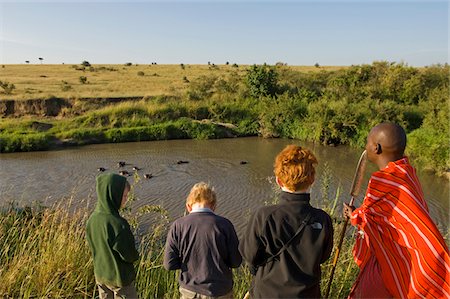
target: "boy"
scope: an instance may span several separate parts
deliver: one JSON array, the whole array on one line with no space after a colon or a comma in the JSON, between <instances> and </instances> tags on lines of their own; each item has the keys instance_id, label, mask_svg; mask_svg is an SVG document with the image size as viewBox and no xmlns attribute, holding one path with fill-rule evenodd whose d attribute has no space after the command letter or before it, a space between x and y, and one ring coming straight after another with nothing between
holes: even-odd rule
<instances>
[{"instance_id":1,"label":"boy","mask_svg":"<svg viewBox=\"0 0 450 299\"><path fill-rule=\"evenodd\" d=\"M366 147L368 160L376 164L379 170L372 174L363 204L358 208L344 204L344 216L349 217L352 224L358 227L359 231L353 253L354 258L360 269L360 273L348 298L450 298L449 284L450 274L450 264L448 248L443 238L430 216L420 183L414 169L404 155L406 144L406 135L403 128L393 123L381 123L373 128L368 135Z\"/></svg>"},{"instance_id":2,"label":"boy","mask_svg":"<svg viewBox=\"0 0 450 299\"><path fill-rule=\"evenodd\" d=\"M181 269L179 281L181 298L232 298L232 291L233 285L231 268L238 268L242 260L238 250L238 239L233 225L229 220L214 213L216 205L216 193L208 184L201 182L194 185L189 194L186 201L186 208L189 214L176 220L171 226L167 236L164 259L164 267L168 270Z\"/></svg>"},{"instance_id":3,"label":"boy","mask_svg":"<svg viewBox=\"0 0 450 299\"><path fill-rule=\"evenodd\" d=\"M299 146L289 145L279 153L275 160L274 171L277 183L282 190L281 198L279 204L262 207L251 217L245 236L241 242L239 249L243 257L249 265L254 275L250 292L250 298L320 298L320 286L321 274L320 265L328 259L331 253L333 244L333 229L330 216L322 210L314 208L310 205L310 188L316 178L314 165L318 163L312 152Z\"/></svg>"},{"instance_id":4,"label":"boy","mask_svg":"<svg viewBox=\"0 0 450 299\"><path fill-rule=\"evenodd\" d=\"M98 176L96 180L96 185L98 201L95 209L87 221L86 237L93 256L95 277L99 292L99 298L103 299L132 298L137 298L136 290L133 284L135 277L133 262L137 261L139 257L138 253L135 247L135 241L129 225L127 221L119 215L119 209L125 206L130 186L125 177L117 174L104 174Z\"/></svg>"}]
</instances>

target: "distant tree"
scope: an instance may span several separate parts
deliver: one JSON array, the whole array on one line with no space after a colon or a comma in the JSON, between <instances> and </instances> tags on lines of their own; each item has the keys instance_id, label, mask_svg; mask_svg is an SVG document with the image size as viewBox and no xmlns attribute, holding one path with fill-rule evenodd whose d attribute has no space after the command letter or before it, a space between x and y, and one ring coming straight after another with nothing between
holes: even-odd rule
<instances>
[{"instance_id":1,"label":"distant tree","mask_svg":"<svg viewBox=\"0 0 450 299\"><path fill-rule=\"evenodd\" d=\"M320 66L319 63L315 63L314 67L315 66L317 68L321 67Z\"/></svg>"},{"instance_id":2,"label":"distant tree","mask_svg":"<svg viewBox=\"0 0 450 299\"><path fill-rule=\"evenodd\" d=\"M239 67L237 63L235 63L231 66L237 68Z\"/></svg>"},{"instance_id":3,"label":"distant tree","mask_svg":"<svg viewBox=\"0 0 450 299\"><path fill-rule=\"evenodd\" d=\"M79 80L81 84L86 84L87 82L87 77L83 76L81 76L80 75Z\"/></svg>"},{"instance_id":4,"label":"distant tree","mask_svg":"<svg viewBox=\"0 0 450 299\"><path fill-rule=\"evenodd\" d=\"M228 61L224 64L229 65L229 61Z\"/></svg>"},{"instance_id":5,"label":"distant tree","mask_svg":"<svg viewBox=\"0 0 450 299\"><path fill-rule=\"evenodd\" d=\"M181 62L180 67L184 70L185 69L185 65L182 63Z\"/></svg>"},{"instance_id":6,"label":"distant tree","mask_svg":"<svg viewBox=\"0 0 450 299\"><path fill-rule=\"evenodd\" d=\"M82 61L81 65L85 67L89 67L92 65L87 61Z\"/></svg>"},{"instance_id":7,"label":"distant tree","mask_svg":"<svg viewBox=\"0 0 450 299\"><path fill-rule=\"evenodd\" d=\"M42 61L45 59L41 57L38 58L40 61L42 65Z\"/></svg>"},{"instance_id":8,"label":"distant tree","mask_svg":"<svg viewBox=\"0 0 450 299\"><path fill-rule=\"evenodd\" d=\"M208 61L208 65L211 65L211 63L212 62Z\"/></svg>"},{"instance_id":9,"label":"distant tree","mask_svg":"<svg viewBox=\"0 0 450 299\"><path fill-rule=\"evenodd\" d=\"M127 62L126 64L125 62L125 66L131 66L133 64L131 62Z\"/></svg>"},{"instance_id":10,"label":"distant tree","mask_svg":"<svg viewBox=\"0 0 450 299\"><path fill-rule=\"evenodd\" d=\"M26 59L25 63L28 64L31 62L27 60Z\"/></svg>"}]
</instances>

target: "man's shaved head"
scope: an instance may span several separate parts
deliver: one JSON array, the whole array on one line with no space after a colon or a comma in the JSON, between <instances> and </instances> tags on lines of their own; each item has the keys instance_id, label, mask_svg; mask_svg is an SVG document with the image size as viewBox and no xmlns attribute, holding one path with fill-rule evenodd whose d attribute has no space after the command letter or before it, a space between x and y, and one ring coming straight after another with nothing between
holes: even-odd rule
<instances>
[{"instance_id":1,"label":"man's shaved head","mask_svg":"<svg viewBox=\"0 0 450 299\"><path fill-rule=\"evenodd\" d=\"M369 134L369 139L373 142L380 145L383 153L390 154L397 156L403 156L406 145L406 134L403 128L397 124L391 123L382 123L372 128Z\"/></svg>"}]
</instances>

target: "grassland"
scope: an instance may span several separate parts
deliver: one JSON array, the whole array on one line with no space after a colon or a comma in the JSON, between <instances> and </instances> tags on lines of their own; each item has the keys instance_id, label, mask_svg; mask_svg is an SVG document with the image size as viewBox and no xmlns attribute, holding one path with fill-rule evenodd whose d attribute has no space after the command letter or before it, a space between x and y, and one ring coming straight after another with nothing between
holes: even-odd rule
<instances>
[{"instance_id":1,"label":"grassland","mask_svg":"<svg viewBox=\"0 0 450 299\"><path fill-rule=\"evenodd\" d=\"M185 78L189 81L195 81L202 77L213 75L223 77L231 75L241 77L245 74L248 66L244 65L237 66L229 65L182 65L133 65L129 66L123 65L93 65L87 68L80 65L25 65L6 65L0 69L0 81L6 81L14 84L16 88L13 93L8 95L0 93L0 99L13 99L17 100L28 99L43 99L51 97L68 98L92 98L145 97L165 95L174 96L182 94L188 89L189 85ZM326 66L318 68L313 66L283 66L293 71L310 72L341 70L344 67ZM79 81L81 76L88 78L87 83L83 84Z\"/></svg>"}]
</instances>

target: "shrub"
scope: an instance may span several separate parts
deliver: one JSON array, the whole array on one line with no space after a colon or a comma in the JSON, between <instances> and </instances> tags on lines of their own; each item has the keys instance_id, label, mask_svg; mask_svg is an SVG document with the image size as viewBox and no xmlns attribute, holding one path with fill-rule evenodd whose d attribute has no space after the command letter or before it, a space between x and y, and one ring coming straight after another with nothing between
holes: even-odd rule
<instances>
[{"instance_id":1,"label":"shrub","mask_svg":"<svg viewBox=\"0 0 450 299\"><path fill-rule=\"evenodd\" d=\"M5 94L9 94L8 95L12 93L12 91L16 88L14 84L7 82L0 81L0 86L3 90L4 95Z\"/></svg>"},{"instance_id":2,"label":"shrub","mask_svg":"<svg viewBox=\"0 0 450 299\"><path fill-rule=\"evenodd\" d=\"M128 62L123 65L127 66L132 66L132 63L130 62Z\"/></svg>"},{"instance_id":3,"label":"shrub","mask_svg":"<svg viewBox=\"0 0 450 299\"><path fill-rule=\"evenodd\" d=\"M89 67L92 65L87 61L82 61L81 65L85 67Z\"/></svg>"},{"instance_id":4,"label":"shrub","mask_svg":"<svg viewBox=\"0 0 450 299\"><path fill-rule=\"evenodd\" d=\"M214 91L214 85L218 77L214 76L201 76L201 77L194 81L192 81L186 94L187 94L187 99L196 101L209 98L213 95Z\"/></svg>"},{"instance_id":5,"label":"shrub","mask_svg":"<svg viewBox=\"0 0 450 299\"><path fill-rule=\"evenodd\" d=\"M277 75L276 71L272 68L266 65L261 66L253 65L247 72L246 79L246 83L250 93L251 97L272 96L276 94L278 86L277 85Z\"/></svg>"},{"instance_id":6,"label":"shrub","mask_svg":"<svg viewBox=\"0 0 450 299\"><path fill-rule=\"evenodd\" d=\"M50 144L50 136L46 133L19 134L18 134L12 133L14 134L6 134L0 135L0 152L10 152L31 151L44 150L49 148Z\"/></svg>"},{"instance_id":7,"label":"shrub","mask_svg":"<svg viewBox=\"0 0 450 299\"><path fill-rule=\"evenodd\" d=\"M79 80L81 84L86 84L87 82L87 77L83 76L81 76L80 75Z\"/></svg>"},{"instance_id":8,"label":"shrub","mask_svg":"<svg viewBox=\"0 0 450 299\"><path fill-rule=\"evenodd\" d=\"M137 74L139 76L143 76L146 74L142 71L138 71Z\"/></svg>"},{"instance_id":9,"label":"shrub","mask_svg":"<svg viewBox=\"0 0 450 299\"><path fill-rule=\"evenodd\" d=\"M62 80L61 83L61 90L64 91L68 91L72 89L72 86L66 81Z\"/></svg>"}]
</instances>

